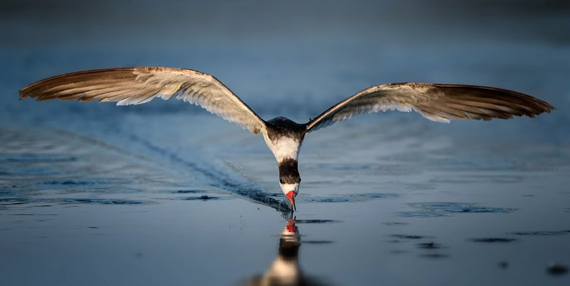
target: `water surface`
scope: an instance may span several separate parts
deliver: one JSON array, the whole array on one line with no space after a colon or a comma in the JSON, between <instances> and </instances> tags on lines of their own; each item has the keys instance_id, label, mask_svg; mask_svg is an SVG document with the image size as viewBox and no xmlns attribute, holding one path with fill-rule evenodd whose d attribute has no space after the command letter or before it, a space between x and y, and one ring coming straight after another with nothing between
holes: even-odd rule
<instances>
[{"instance_id":1,"label":"water surface","mask_svg":"<svg viewBox=\"0 0 570 286\"><path fill-rule=\"evenodd\" d=\"M570 193L570 93L570 46L565 33L570 29L569 6L531 1L525 4L451 5L436 1L398 2L346 4L296 3L291 8L279 4L167 2L103 2L98 6L81 6L65 1L44 6L23 1L4 4L1 14L0 91L0 274L7 285L233 285L258 281L284 253L296 253L293 259L307 281L319 285L569 285ZM518 118L510 121L433 123L416 114L386 113L362 116L307 135L300 155L300 171L303 181L294 218L286 209L277 181L276 161L259 136L255 136L204 111L182 102L157 100L141 106L117 107L112 104L18 101L17 89L47 76L83 69L135 65L183 66L214 74L266 119L283 114L301 122L315 116L338 101L369 86L389 82L416 81L482 84L503 87L535 95L554 105L558 110L534 119ZM294 236L282 236L289 229Z\"/></svg>"}]
</instances>

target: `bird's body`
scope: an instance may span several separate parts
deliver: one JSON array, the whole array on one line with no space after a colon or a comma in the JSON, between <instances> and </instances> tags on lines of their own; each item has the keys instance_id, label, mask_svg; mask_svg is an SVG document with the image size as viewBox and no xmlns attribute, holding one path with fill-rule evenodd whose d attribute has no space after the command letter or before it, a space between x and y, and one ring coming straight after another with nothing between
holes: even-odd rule
<instances>
[{"instance_id":1,"label":"bird's body","mask_svg":"<svg viewBox=\"0 0 570 286\"><path fill-rule=\"evenodd\" d=\"M278 164L280 183L281 188L285 194L290 200L293 209L295 209L294 199L298 192L301 179L298 170L298 156L302 142L307 131L306 124L298 124L287 118L283 117L277 117L266 122L265 127L262 131L265 141L277 160Z\"/></svg>"},{"instance_id":2,"label":"bird's body","mask_svg":"<svg viewBox=\"0 0 570 286\"><path fill-rule=\"evenodd\" d=\"M32 84L20 90L20 98L32 97L39 101L53 99L86 101L115 102L120 105L142 104L158 97L166 100L174 97L200 106L213 113L250 131L255 134L262 133L266 143L274 155L278 164L281 189L290 201L295 210L295 198L298 193L301 179L298 170L298 154L306 134L363 113L393 110L408 112L414 110L432 121L447 122L453 119L491 120L492 118L509 119L515 116L525 115L531 117L555 109L549 104L531 96L513 91L491 87L466 85L416 83L397 83L372 86L336 104L318 116L304 124L299 124L284 117L278 117L265 121L223 84L211 75L188 69L157 67L134 67L81 71L52 77Z\"/></svg>"}]
</instances>

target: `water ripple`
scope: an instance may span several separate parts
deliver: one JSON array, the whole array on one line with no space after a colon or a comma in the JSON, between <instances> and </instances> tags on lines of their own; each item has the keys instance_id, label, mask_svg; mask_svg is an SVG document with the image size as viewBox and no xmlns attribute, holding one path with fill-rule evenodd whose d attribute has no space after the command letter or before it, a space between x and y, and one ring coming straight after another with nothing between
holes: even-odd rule
<instances>
[{"instance_id":1,"label":"water ripple","mask_svg":"<svg viewBox=\"0 0 570 286\"><path fill-rule=\"evenodd\" d=\"M204 195L200 196L182 197L175 199L182 200L199 200L203 201L214 200L225 200L229 198L225 197L221 197L213 196Z\"/></svg>"},{"instance_id":2,"label":"water ripple","mask_svg":"<svg viewBox=\"0 0 570 286\"><path fill-rule=\"evenodd\" d=\"M152 204L156 202L136 200L116 199L92 198L69 198L43 199L21 198L0 198L0 205L16 205L36 203L41 203L41 206L50 206L48 204L52 203L71 204L90 204L113 205L141 205Z\"/></svg>"},{"instance_id":3,"label":"water ripple","mask_svg":"<svg viewBox=\"0 0 570 286\"><path fill-rule=\"evenodd\" d=\"M430 236L414 235L398 234L394 234L389 236L402 239L410 239L414 240L419 239L432 238L434 238Z\"/></svg>"},{"instance_id":4,"label":"water ripple","mask_svg":"<svg viewBox=\"0 0 570 286\"><path fill-rule=\"evenodd\" d=\"M471 203L460 203L438 202L434 202L430 203L412 203L407 205L428 212L441 213L445 214L460 213L510 213L515 211L518 209L510 208L501 208L485 207L477 206L477 204Z\"/></svg>"},{"instance_id":5,"label":"water ripple","mask_svg":"<svg viewBox=\"0 0 570 286\"><path fill-rule=\"evenodd\" d=\"M273 208L278 211L285 212L290 212L289 206L282 201L272 198L270 194L260 189L252 183L239 179L231 174L219 170L201 162L191 162L181 157L176 153L160 147L141 137L133 134L129 134L130 139L138 144L145 146L149 151L153 152L175 164L183 166L189 171L195 174L201 174L208 185L221 189Z\"/></svg>"},{"instance_id":6,"label":"water ripple","mask_svg":"<svg viewBox=\"0 0 570 286\"><path fill-rule=\"evenodd\" d=\"M15 205L28 203L36 201L30 198L0 198L0 204L3 205Z\"/></svg>"},{"instance_id":7,"label":"water ripple","mask_svg":"<svg viewBox=\"0 0 570 286\"><path fill-rule=\"evenodd\" d=\"M399 195L393 194L370 193L368 194L341 195L326 197L318 197L300 198L299 202L300 201L312 203L331 203L352 202L363 202L376 199L390 198L394 198Z\"/></svg>"},{"instance_id":8,"label":"water ripple","mask_svg":"<svg viewBox=\"0 0 570 286\"><path fill-rule=\"evenodd\" d=\"M55 201L66 204L89 204L112 205L145 205L152 204L155 202L147 201L134 200L116 199L91 199L71 198L64 198L60 199L56 199ZM52 199L47 201L53 201Z\"/></svg>"},{"instance_id":9,"label":"water ripple","mask_svg":"<svg viewBox=\"0 0 570 286\"><path fill-rule=\"evenodd\" d=\"M471 239L469 240L473 242L490 243L509 243L517 241L517 239L509 238L501 238L491 237L489 238L477 238Z\"/></svg>"},{"instance_id":10,"label":"water ripple","mask_svg":"<svg viewBox=\"0 0 570 286\"><path fill-rule=\"evenodd\" d=\"M432 253L430 254L423 254L419 256L421 257L433 259L440 259L449 257L450 256L446 254Z\"/></svg>"},{"instance_id":11,"label":"water ripple","mask_svg":"<svg viewBox=\"0 0 570 286\"><path fill-rule=\"evenodd\" d=\"M416 218L420 218L439 217L444 217L449 216L448 214L432 212L422 211L418 211L416 212L402 212L398 213L398 216L403 217Z\"/></svg>"},{"instance_id":12,"label":"water ripple","mask_svg":"<svg viewBox=\"0 0 570 286\"><path fill-rule=\"evenodd\" d=\"M300 224L316 224L333 223L339 223L343 221L337 220L319 219L303 219L301 220L295 220L295 223Z\"/></svg>"},{"instance_id":13,"label":"water ripple","mask_svg":"<svg viewBox=\"0 0 570 286\"><path fill-rule=\"evenodd\" d=\"M510 175L461 175L459 176L455 175L453 176L449 176L437 177L429 181L435 183L467 184L480 183L486 184L490 182L495 183L515 183L522 182L525 178L524 176Z\"/></svg>"},{"instance_id":14,"label":"water ripple","mask_svg":"<svg viewBox=\"0 0 570 286\"><path fill-rule=\"evenodd\" d=\"M171 193L180 194L191 194L202 193L206 193L206 191L202 190L178 190L176 191L171 191Z\"/></svg>"},{"instance_id":15,"label":"water ripple","mask_svg":"<svg viewBox=\"0 0 570 286\"><path fill-rule=\"evenodd\" d=\"M439 249L443 248L441 244L432 242L427 242L429 243L420 243L418 244L418 248L425 249Z\"/></svg>"},{"instance_id":16,"label":"water ripple","mask_svg":"<svg viewBox=\"0 0 570 286\"><path fill-rule=\"evenodd\" d=\"M28 164L33 163L49 163L72 162L79 160L76 156L67 155L63 154L48 154L26 153L21 153L19 154L0 154L0 163L24 163Z\"/></svg>"},{"instance_id":17,"label":"water ripple","mask_svg":"<svg viewBox=\"0 0 570 286\"><path fill-rule=\"evenodd\" d=\"M407 225L407 223L399 222L387 222L383 223L384 225L391 226L396 226Z\"/></svg>"},{"instance_id":18,"label":"water ripple","mask_svg":"<svg viewBox=\"0 0 570 286\"><path fill-rule=\"evenodd\" d=\"M39 182L39 184L48 185L55 185L70 186L68 185L77 186L96 185L119 184L126 184L131 182L125 179L111 178L92 178L90 179L70 179L52 180L48 180Z\"/></svg>"},{"instance_id":19,"label":"water ripple","mask_svg":"<svg viewBox=\"0 0 570 286\"><path fill-rule=\"evenodd\" d=\"M330 244L335 243L335 241L325 240L303 240L302 243L305 244Z\"/></svg>"},{"instance_id":20,"label":"water ripple","mask_svg":"<svg viewBox=\"0 0 570 286\"><path fill-rule=\"evenodd\" d=\"M570 230L562 230L560 231L530 231L520 232L516 232L508 233L512 235L525 236L553 236L570 234Z\"/></svg>"}]
</instances>

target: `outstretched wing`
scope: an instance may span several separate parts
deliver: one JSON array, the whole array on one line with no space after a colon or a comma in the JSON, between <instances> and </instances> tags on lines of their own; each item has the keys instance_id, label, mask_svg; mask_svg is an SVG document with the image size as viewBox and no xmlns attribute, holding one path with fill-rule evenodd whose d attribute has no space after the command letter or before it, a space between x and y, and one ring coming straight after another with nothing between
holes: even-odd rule
<instances>
[{"instance_id":1,"label":"outstretched wing","mask_svg":"<svg viewBox=\"0 0 570 286\"><path fill-rule=\"evenodd\" d=\"M161 67L135 67L133 68L119 68L90 70L71 73L55 76L32 84L20 90L20 100L28 97L35 98L39 101L53 99L68 100L110 102L117 102L117 105L129 105L146 103L157 97L167 100L174 97L202 107L210 112L250 130L257 135L265 125L263 120L231 91L213 76L193 70Z\"/></svg>"},{"instance_id":2,"label":"outstretched wing","mask_svg":"<svg viewBox=\"0 0 570 286\"><path fill-rule=\"evenodd\" d=\"M544 112L550 112L554 107L547 103L531 96L513 91L491 87L467 85L437 84L420 83L395 83L375 86L364 90L338 103L314 119L307 123L307 131L311 132L331 125L337 122L345 120L359 114L391 110L407 112L414 110L430 120L447 123L453 119L461 119L490 120L494 118L509 119L515 116L525 116L533 117Z\"/></svg>"}]
</instances>

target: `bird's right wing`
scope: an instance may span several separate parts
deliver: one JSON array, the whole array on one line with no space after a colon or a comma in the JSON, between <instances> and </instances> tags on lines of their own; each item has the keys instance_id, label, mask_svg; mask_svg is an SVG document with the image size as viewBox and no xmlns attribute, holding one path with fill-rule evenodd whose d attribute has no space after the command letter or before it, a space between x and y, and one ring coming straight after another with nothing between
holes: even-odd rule
<instances>
[{"instance_id":1,"label":"bird's right wing","mask_svg":"<svg viewBox=\"0 0 570 286\"><path fill-rule=\"evenodd\" d=\"M395 83L370 87L340 102L307 123L307 131L311 132L350 118L355 115L380 111L395 110L407 112L414 110L430 120L441 122L448 122L453 119L461 119L490 120L494 118L509 119L515 116L520 116L524 115L532 117L544 112L550 112L554 107L547 103L531 96L513 91L491 87L467 85L417 83Z\"/></svg>"},{"instance_id":2,"label":"bird's right wing","mask_svg":"<svg viewBox=\"0 0 570 286\"><path fill-rule=\"evenodd\" d=\"M193 70L161 67L136 67L132 68L114 68L82 71L55 76L32 84L20 90L20 99L28 97L35 98L39 101L53 99L68 100L110 102L117 102L117 105L129 105L146 103L157 97L166 100L172 97L200 106L212 113L237 124L257 134L265 127L264 121L229 89L213 76Z\"/></svg>"}]
</instances>

